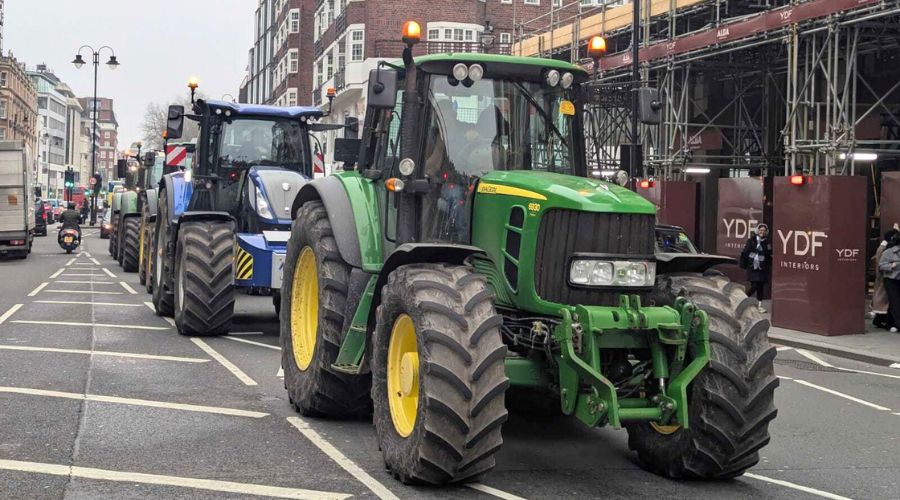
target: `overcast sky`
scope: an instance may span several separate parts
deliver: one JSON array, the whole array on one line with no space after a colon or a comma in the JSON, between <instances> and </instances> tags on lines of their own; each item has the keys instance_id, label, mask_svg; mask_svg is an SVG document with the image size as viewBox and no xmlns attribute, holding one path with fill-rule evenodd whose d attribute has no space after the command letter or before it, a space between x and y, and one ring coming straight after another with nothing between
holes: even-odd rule
<instances>
[{"instance_id":1,"label":"overcast sky","mask_svg":"<svg viewBox=\"0 0 900 500\"><path fill-rule=\"evenodd\" d=\"M201 89L211 98L218 98L226 93L236 96L245 69L253 35L253 14L257 0L7 0L3 48L31 67L44 62L80 96L90 96L93 91L93 72L90 63L77 70L71 63L78 48L86 43L96 48L106 45L113 47L121 65L115 72L103 64L100 69L98 95L115 99L115 109L119 123L119 148L123 149L141 138L140 124L148 101L166 102L187 91L188 76L195 75L200 79ZM101 63L108 61L108 52L103 52ZM90 56L85 50L84 59L90 62Z\"/></svg>"}]
</instances>

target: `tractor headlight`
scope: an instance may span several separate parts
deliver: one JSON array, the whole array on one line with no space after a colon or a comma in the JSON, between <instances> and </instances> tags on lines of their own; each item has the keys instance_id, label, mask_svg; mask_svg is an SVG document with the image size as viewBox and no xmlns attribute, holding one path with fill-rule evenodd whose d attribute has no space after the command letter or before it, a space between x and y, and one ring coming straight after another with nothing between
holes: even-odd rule
<instances>
[{"instance_id":1,"label":"tractor headlight","mask_svg":"<svg viewBox=\"0 0 900 500\"><path fill-rule=\"evenodd\" d=\"M570 282L575 285L591 286L624 287L645 287L652 286L655 282L656 263L643 261L616 261L585 259L576 259L571 263L569 278Z\"/></svg>"},{"instance_id":2,"label":"tractor headlight","mask_svg":"<svg viewBox=\"0 0 900 500\"><path fill-rule=\"evenodd\" d=\"M273 219L274 217L271 211L268 203L264 196L262 191L259 187L254 185L255 190L256 210L259 215L264 218Z\"/></svg>"}]
</instances>

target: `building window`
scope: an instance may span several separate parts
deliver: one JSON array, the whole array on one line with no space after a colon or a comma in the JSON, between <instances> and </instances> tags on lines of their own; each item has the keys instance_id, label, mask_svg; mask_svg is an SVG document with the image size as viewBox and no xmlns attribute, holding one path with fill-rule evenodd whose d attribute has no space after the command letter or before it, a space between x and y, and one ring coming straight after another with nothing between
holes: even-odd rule
<instances>
[{"instance_id":1,"label":"building window","mask_svg":"<svg viewBox=\"0 0 900 500\"><path fill-rule=\"evenodd\" d=\"M300 13L299 9L294 9L290 11L290 33L299 33L300 29Z\"/></svg>"},{"instance_id":2,"label":"building window","mask_svg":"<svg viewBox=\"0 0 900 500\"><path fill-rule=\"evenodd\" d=\"M288 100L288 106L297 106L297 91L293 89L292 89L288 91L288 97L287 102Z\"/></svg>"},{"instance_id":3,"label":"building window","mask_svg":"<svg viewBox=\"0 0 900 500\"><path fill-rule=\"evenodd\" d=\"M531 5L540 5L540 0L524 0L524 4Z\"/></svg>"},{"instance_id":4,"label":"building window","mask_svg":"<svg viewBox=\"0 0 900 500\"><path fill-rule=\"evenodd\" d=\"M0 140L6 140L6 129L4 128L0 128Z\"/></svg>"},{"instance_id":5,"label":"building window","mask_svg":"<svg viewBox=\"0 0 900 500\"><path fill-rule=\"evenodd\" d=\"M0 119L6 119L7 117L7 105L5 101L0 101Z\"/></svg>"},{"instance_id":6,"label":"building window","mask_svg":"<svg viewBox=\"0 0 900 500\"><path fill-rule=\"evenodd\" d=\"M428 32L428 40L436 40L440 39L440 30L438 29L429 29Z\"/></svg>"},{"instance_id":7,"label":"building window","mask_svg":"<svg viewBox=\"0 0 900 500\"><path fill-rule=\"evenodd\" d=\"M350 50L351 56L351 61L355 62L364 60L364 32L361 30L355 30L351 32L351 46Z\"/></svg>"},{"instance_id":8,"label":"building window","mask_svg":"<svg viewBox=\"0 0 900 500\"><path fill-rule=\"evenodd\" d=\"M507 44L511 43L511 34L509 33L500 33L500 43L503 44Z\"/></svg>"},{"instance_id":9,"label":"building window","mask_svg":"<svg viewBox=\"0 0 900 500\"><path fill-rule=\"evenodd\" d=\"M511 4L512 2L512 0L501 0L501 3L506 4Z\"/></svg>"},{"instance_id":10,"label":"building window","mask_svg":"<svg viewBox=\"0 0 900 500\"><path fill-rule=\"evenodd\" d=\"M7 81L8 75L6 71L2 71L1 73L0 71L0 87L7 87Z\"/></svg>"},{"instance_id":11,"label":"building window","mask_svg":"<svg viewBox=\"0 0 900 500\"><path fill-rule=\"evenodd\" d=\"M481 25L445 22L428 23L428 40L442 42L474 42L478 37L484 28Z\"/></svg>"},{"instance_id":12,"label":"building window","mask_svg":"<svg viewBox=\"0 0 900 500\"><path fill-rule=\"evenodd\" d=\"M109 139L110 137L110 133L109 131L105 131L104 134L104 138Z\"/></svg>"},{"instance_id":13,"label":"building window","mask_svg":"<svg viewBox=\"0 0 900 500\"><path fill-rule=\"evenodd\" d=\"M297 73L299 70L299 51L295 49L292 49L289 54L290 61L289 66L289 73Z\"/></svg>"}]
</instances>

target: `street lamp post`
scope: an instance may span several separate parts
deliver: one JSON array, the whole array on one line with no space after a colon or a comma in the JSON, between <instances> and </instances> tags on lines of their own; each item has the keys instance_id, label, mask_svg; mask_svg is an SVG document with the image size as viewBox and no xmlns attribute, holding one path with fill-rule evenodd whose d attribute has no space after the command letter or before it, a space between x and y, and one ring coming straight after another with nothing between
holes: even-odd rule
<instances>
[{"instance_id":1,"label":"street lamp post","mask_svg":"<svg viewBox=\"0 0 900 500\"><path fill-rule=\"evenodd\" d=\"M85 48L91 52L94 69L92 115L92 134L91 171L97 176L96 161L97 137L97 116L98 72L100 60L100 53L107 48L111 55L106 64L111 70L115 70L120 64L117 60L114 50L108 46L103 46L96 50L92 47L88 45L83 45L76 53L76 57L72 62L78 70L85 64L81 53ZM96 224L97 189L95 188L92 192L91 214L90 225Z\"/></svg>"}]
</instances>

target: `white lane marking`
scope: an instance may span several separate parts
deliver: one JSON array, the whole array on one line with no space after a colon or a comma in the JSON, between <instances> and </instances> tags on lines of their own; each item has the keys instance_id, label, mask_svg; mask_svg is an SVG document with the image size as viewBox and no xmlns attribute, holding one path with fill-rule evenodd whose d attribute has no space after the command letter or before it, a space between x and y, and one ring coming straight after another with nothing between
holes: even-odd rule
<instances>
[{"instance_id":1,"label":"white lane marking","mask_svg":"<svg viewBox=\"0 0 900 500\"><path fill-rule=\"evenodd\" d=\"M64 301L42 300L36 300L35 303L54 304L64 304L85 305L104 306L127 307L140 307L140 305L136 304L101 302L75 301Z\"/></svg>"},{"instance_id":2,"label":"white lane marking","mask_svg":"<svg viewBox=\"0 0 900 500\"><path fill-rule=\"evenodd\" d=\"M91 257L91 254L88 252L81 252L87 257ZM93 234L92 232L91 234Z\"/></svg>"},{"instance_id":3,"label":"white lane marking","mask_svg":"<svg viewBox=\"0 0 900 500\"><path fill-rule=\"evenodd\" d=\"M384 500L399 500L399 498L382 484L367 473L343 454L329 442L321 437L315 430L310 427L306 421L299 417L287 417L287 421L296 428L311 442L341 467L361 482L378 497Z\"/></svg>"},{"instance_id":4,"label":"white lane marking","mask_svg":"<svg viewBox=\"0 0 900 500\"><path fill-rule=\"evenodd\" d=\"M30 297L36 296L39 292L49 284L48 282L44 282L39 285L31 292L27 295Z\"/></svg>"},{"instance_id":5,"label":"white lane marking","mask_svg":"<svg viewBox=\"0 0 900 500\"><path fill-rule=\"evenodd\" d=\"M780 346L776 348L776 351L780 352L790 350L794 349L791 347L784 346Z\"/></svg>"},{"instance_id":6,"label":"white lane marking","mask_svg":"<svg viewBox=\"0 0 900 500\"><path fill-rule=\"evenodd\" d=\"M758 475L753 473L745 472L743 476L749 478L771 483L793 489L801 491L814 495L835 500L851 500L850 498L831 493L800 485L790 482Z\"/></svg>"},{"instance_id":7,"label":"white lane marking","mask_svg":"<svg viewBox=\"0 0 900 500\"><path fill-rule=\"evenodd\" d=\"M56 278L65 271L65 268L61 268L48 278L50 279L54 279Z\"/></svg>"},{"instance_id":8,"label":"white lane marking","mask_svg":"<svg viewBox=\"0 0 900 500\"><path fill-rule=\"evenodd\" d=\"M100 281L74 281L58 280L53 283L77 284L116 284L112 282Z\"/></svg>"},{"instance_id":9,"label":"white lane marking","mask_svg":"<svg viewBox=\"0 0 900 500\"><path fill-rule=\"evenodd\" d=\"M112 328L148 330L169 330L169 327L162 327L142 326L132 325L110 324L91 323L71 322L45 321L15 320L11 322L13 323L47 325L74 326L101 327Z\"/></svg>"},{"instance_id":10,"label":"white lane marking","mask_svg":"<svg viewBox=\"0 0 900 500\"><path fill-rule=\"evenodd\" d=\"M83 293L105 295L123 295L123 292L94 291L86 290L45 290L44 293L64 293L68 294L75 293Z\"/></svg>"},{"instance_id":11,"label":"white lane marking","mask_svg":"<svg viewBox=\"0 0 900 500\"><path fill-rule=\"evenodd\" d=\"M91 258L91 261L95 264L99 266L99 265L103 265L95 258Z\"/></svg>"},{"instance_id":12,"label":"white lane marking","mask_svg":"<svg viewBox=\"0 0 900 500\"><path fill-rule=\"evenodd\" d=\"M849 395L802 380L798 379L793 380L799 384L804 385L851 401L882 411L891 411L891 409L886 407L869 402Z\"/></svg>"},{"instance_id":13,"label":"white lane marking","mask_svg":"<svg viewBox=\"0 0 900 500\"><path fill-rule=\"evenodd\" d=\"M823 360L817 356L803 349L796 349L796 352L801 355L824 367L834 368L835 366Z\"/></svg>"},{"instance_id":14,"label":"white lane marking","mask_svg":"<svg viewBox=\"0 0 900 500\"><path fill-rule=\"evenodd\" d=\"M259 342L252 341L244 339L231 337L229 336L225 336L221 338L223 338L234 341L261 347L279 351L281 350L279 347Z\"/></svg>"},{"instance_id":15,"label":"white lane marking","mask_svg":"<svg viewBox=\"0 0 900 500\"><path fill-rule=\"evenodd\" d=\"M888 367L895 369L900 369L900 363L893 363Z\"/></svg>"},{"instance_id":16,"label":"white lane marking","mask_svg":"<svg viewBox=\"0 0 900 500\"><path fill-rule=\"evenodd\" d=\"M64 265L66 266L70 266L76 261L77 257L73 257Z\"/></svg>"},{"instance_id":17,"label":"white lane marking","mask_svg":"<svg viewBox=\"0 0 900 500\"><path fill-rule=\"evenodd\" d=\"M65 392L16 387L0 387L0 393L10 393L39 396L53 397L98 402L179 410L253 418L261 418L269 415L267 413L220 407L215 407L178 403L98 395Z\"/></svg>"},{"instance_id":18,"label":"white lane marking","mask_svg":"<svg viewBox=\"0 0 900 500\"><path fill-rule=\"evenodd\" d=\"M102 277L104 278L107 277L102 274L96 273L66 273L61 276L66 277Z\"/></svg>"},{"instance_id":19,"label":"white lane marking","mask_svg":"<svg viewBox=\"0 0 900 500\"><path fill-rule=\"evenodd\" d=\"M145 305L153 311L155 312L156 310L153 304L149 301L146 301L142 303Z\"/></svg>"},{"instance_id":20,"label":"white lane marking","mask_svg":"<svg viewBox=\"0 0 900 500\"><path fill-rule=\"evenodd\" d=\"M202 340L197 338L191 338L190 340L234 375L243 383L248 386L254 386L258 385L254 380L232 363Z\"/></svg>"},{"instance_id":21,"label":"white lane marking","mask_svg":"<svg viewBox=\"0 0 900 500\"><path fill-rule=\"evenodd\" d=\"M342 500L350 497L350 495L341 493L263 485L257 484L151 474L119 471L64 465L8 460L0 460L0 469L23 472L118 482L170 486L254 496L310 500Z\"/></svg>"},{"instance_id":22,"label":"white lane marking","mask_svg":"<svg viewBox=\"0 0 900 500\"><path fill-rule=\"evenodd\" d=\"M775 376L780 379L789 380L794 380L793 378L779 375Z\"/></svg>"},{"instance_id":23,"label":"white lane marking","mask_svg":"<svg viewBox=\"0 0 900 500\"><path fill-rule=\"evenodd\" d=\"M174 319L170 317L163 317L164 320L172 326L170 327L176 328L178 328Z\"/></svg>"},{"instance_id":24,"label":"white lane marking","mask_svg":"<svg viewBox=\"0 0 900 500\"><path fill-rule=\"evenodd\" d=\"M2 324L17 311L22 307L23 307L23 304L15 304L1 316L0 317L0 324Z\"/></svg>"},{"instance_id":25,"label":"white lane marking","mask_svg":"<svg viewBox=\"0 0 900 500\"><path fill-rule=\"evenodd\" d=\"M29 352L46 352L68 354L79 354L140 359L194 363L209 363L209 359L182 357L119 352L109 351L96 351L77 349L48 348L42 347L17 346L7 345L0 345L0 350L26 351Z\"/></svg>"},{"instance_id":26,"label":"white lane marking","mask_svg":"<svg viewBox=\"0 0 900 500\"><path fill-rule=\"evenodd\" d=\"M524 498L498 489L479 483L472 483L464 485L467 487L492 496L506 500L525 500Z\"/></svg>"},{"instance_id":27,"label":"white lane marking","mask_svg":"<svg viewBox=\"0 0 900 500\"><path fill-rule=\"evenodd\" d=\"M283 368L280 367L276 375L277 378L284 378L284 372Z\"/></svg>"},{"instance_id":28,"label":"white lane marking","mask_svg":"<svg viewBox=\"0 0 900 500\"><path fill-rule=\"evenodd\" d=\"M83 256L85 252L83 251L79 251L79 254L78 252L77 257Z\"/></svg>"},{"instance_id":29,"label":"white lane marking","mask_svg":"<svg viewBox=\"0 0 900 500\"><path fill-rule=\"evenodd\" d=\"M102 270L106 273L109 277L116 278L117 276L104 267ZM98 262L97 262L98 264L100 263ZM94 260L93 258L92 260Z\"/></svg>"},{"instance_id":30,"label":"white lane marking","mask_svg":"<svg viewBox=\"0 0 900 500\"><path fill-rule=\"evenodd\" d=\"M229 331L228 336L234 336L253 335L263 335L263 332L230 332Z\"/></svg>"},{"instance_id":31,"label":"white lane marking","mask_svg":"<svg viewBox=\"0 0 900 500\"><path fill-rule=\"evenodd\" d=\"M119 284L127 291L131 294L134 295L138 294L138 292L125 282L120 280Z\"/></svg>"}]
</instances>

